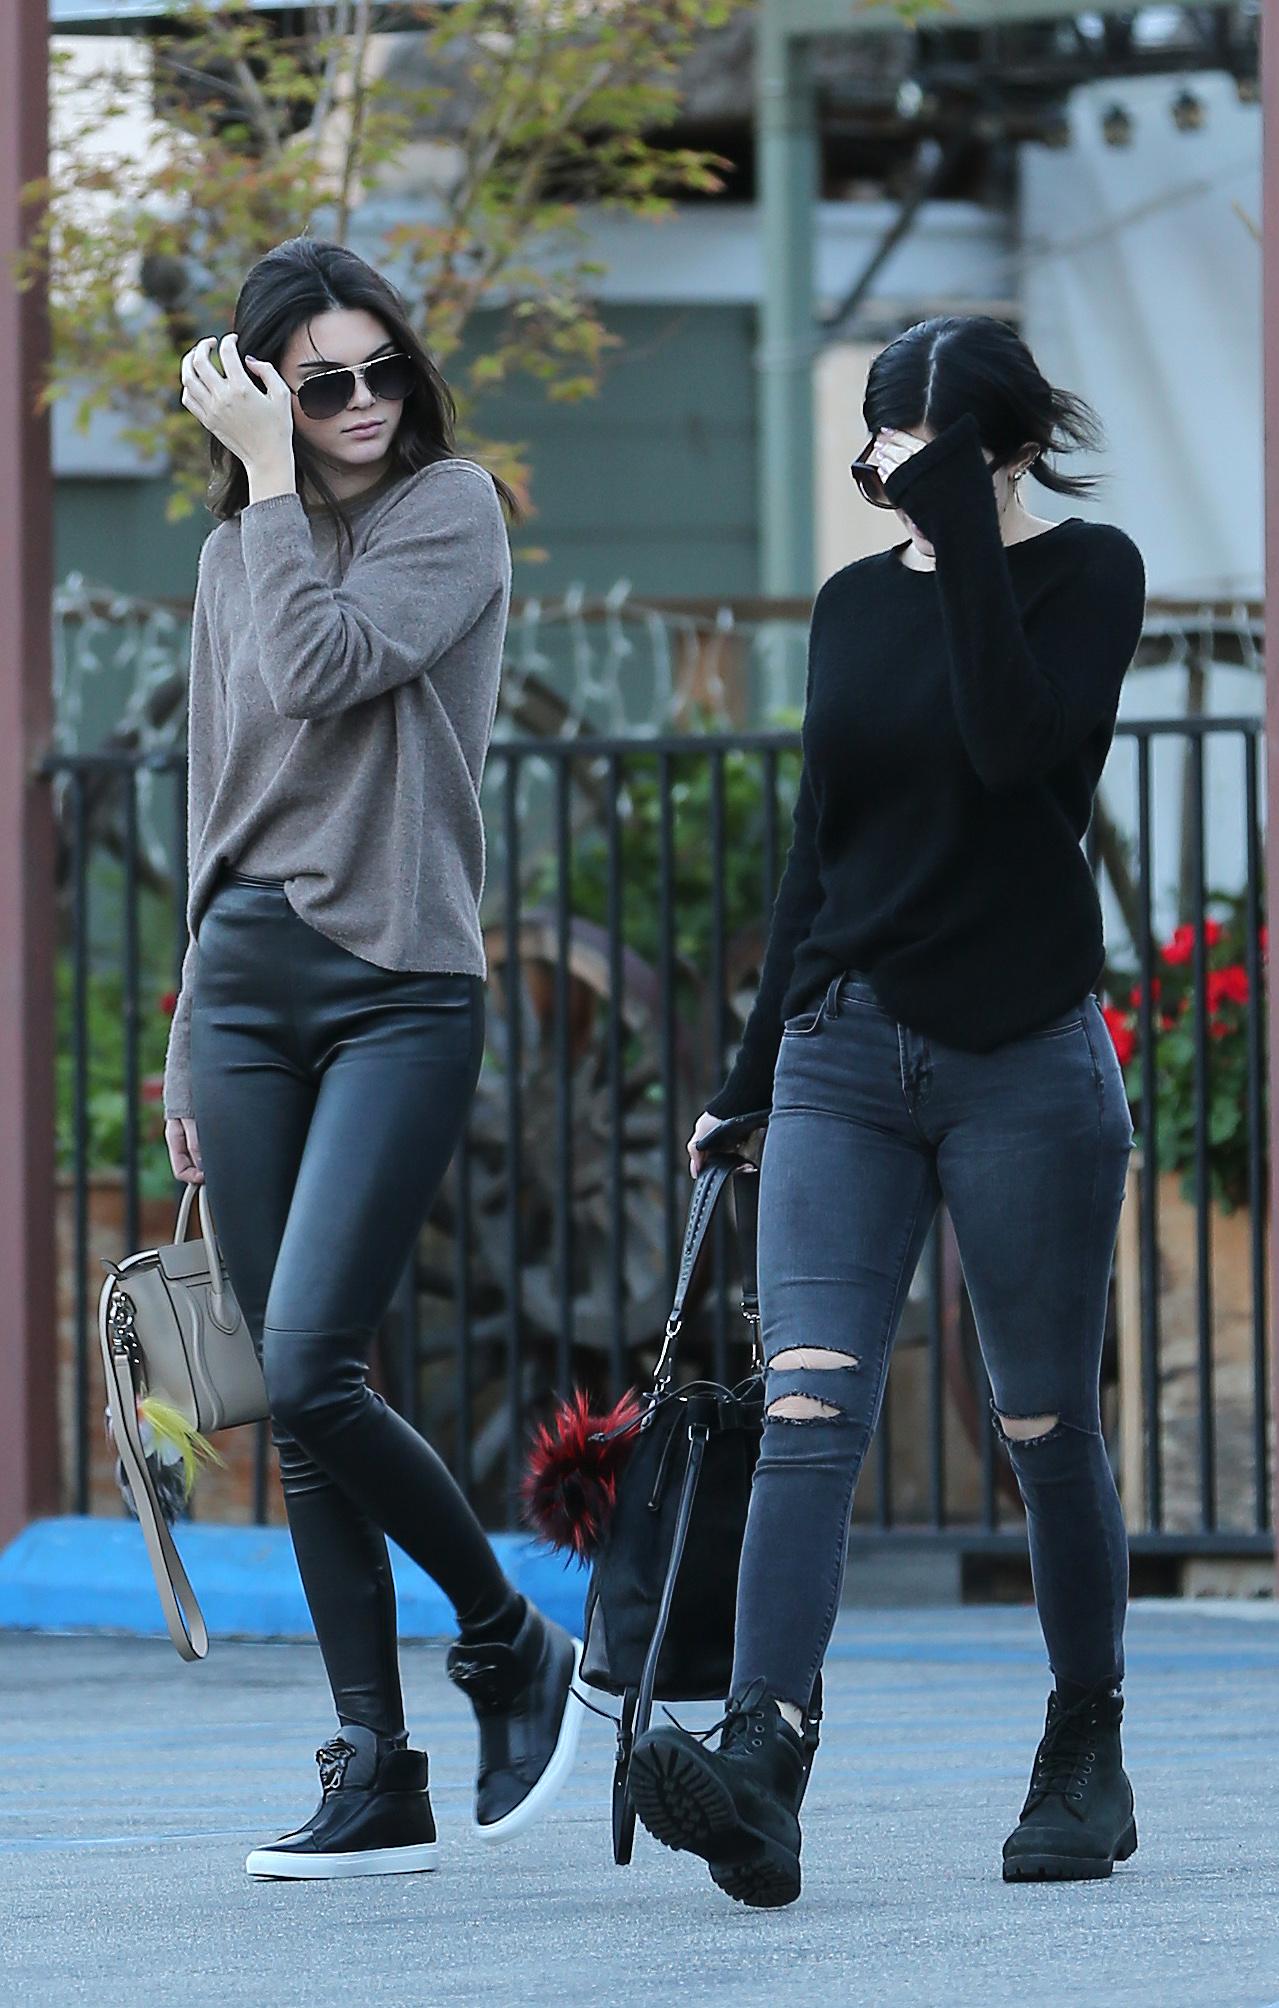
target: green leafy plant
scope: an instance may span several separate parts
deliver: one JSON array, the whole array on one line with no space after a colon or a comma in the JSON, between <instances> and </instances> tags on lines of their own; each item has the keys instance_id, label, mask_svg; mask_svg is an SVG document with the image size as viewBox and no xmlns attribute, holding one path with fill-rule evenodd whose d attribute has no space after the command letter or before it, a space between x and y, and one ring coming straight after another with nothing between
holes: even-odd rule
<instances>
[{"instance_id":1,"label":"green leafy plant","mask_svg":"<svg viewBox=\"0 0 1279 2008\"><path fill-rule=\"evenodd\" d=\"M741 0L471 0L404 8L398 33L376 34L374 0L333 0L283 22L238 0L173 0L174 26L144 39L107 40L89 68L82 51L55 57L52 173L27 191L38 220L20 274L24 284L49 283L55 359L46 395L73 399L80 423L107 407L123 416L125 437L144 455L166 454L173 470L172 514L190 513L207 482L205 438L177 399L179 357L199 335L225 331L244 272L267 249L296 233L353 241L389 268L459 395L463 442L524 490L529 476L518 446L478 440L469 416L479 395L522 372L558 401L595 393L612 338L592 300L600 268L591 260L581 213L588 203L659 220L681 194L717 192L723 164L714 154L659 143L679 109L678 70L701 36L725 23ZM402 219L379 231L359 218L368 199L403 187Z\"/></svg>"},{"instance_id":2,"label":"green leafy plant","mask_svg":"<svg viewBox=\"0 0 1279 2008\"><path fill-rule=\"evenodd\" d=\"M85 1106L85 1168L90 1175L119 1172L124 1165L128 1106L125 1084L124 991L119 972L92 972L87 979L84 1033L87 1063ZM163 1137L163 1113L159 1090L173 1002L172 993L143 993L138 1030L139 1097L137 1107L140 1189L147 1198L171 1196L175 1186ZM56 1142L58 1172L69 1175L75 1167L76 1131L76 1078L73 1036L73 967L70 953L61 954L57 963Z\"/></svg>"},{"instance_id":3,"label":"green leafy plant","mask_svg":"<svg viewBox=\"0 0 1279 2008\"><path fill-rule=\"evenodd\" d=\"M714 824L714 764L695 736L689 739L687 752L671 755L672 903L674 952L686 980L703 984L713 920L717 858L711 835ZM663 928L661 904L662 806L659 756L641 751L627 756L618 804L621 859L622 933L625 944L653 965L661 958ZM758 753L729 751L722 758L722 845L720 849L724 934L727 942L748 928L766 924L773 888L764 885L767 808L764 765ZM600 817L574 840L568 893L573 913L604 926L609 905L609 846L606 826ZM789 832L789 809L798 782L799 752L784 751L778 756L776 825L778 857L784 858ZM535 875L529 894L535 904L552 904L558 889L558 871L554 859L545 860Z\"/></svg>"}]
</instances>

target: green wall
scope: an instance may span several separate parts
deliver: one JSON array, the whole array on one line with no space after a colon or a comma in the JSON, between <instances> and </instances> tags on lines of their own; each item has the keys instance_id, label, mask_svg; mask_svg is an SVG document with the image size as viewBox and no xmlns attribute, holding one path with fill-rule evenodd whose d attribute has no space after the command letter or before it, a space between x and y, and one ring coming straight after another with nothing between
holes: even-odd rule
<instances>
[{"instance_id":1,"label":"green wall","mask_svg":"<svg viewBox=\"0 0 1279 2008\"><path fill-rule=\"evenodd\" d=\"M545 548L547 562L517 562L516 592L555 596L574 583L598 594L625 576L638 594L714 596L753 593L757 588L757 535L754 312L742 307L646 307L618 308L607 318L625 345L610 353L602 395L575 405L551 405L531 381L487 400L477 419L485 436L519 441L529 452L536 514L517 530L514 544ZM54 555L59 579L77 571L91 581L141 596L190 597L197 553L212 520L202 511L174 525L165 521L166 482L154 480L65 478L57 482Z\"/></svg>"},{"instance_id":2,"label":"green wall","mask_svg":"<svg viewBox=\"0 0 1279 2008\"><path fill-rule=\"evenodd\" d=\"M169 490L167 481L154 479L61 478L56 484L54 522L56 579L80 572L88 582L142 597L189 599L193 595L198 551L214 520L202 509L178 523L167 523L165 513Z\"/></svg>"},{"instance_id":3,"label":"green wall","mask_svg":"<svg viewBox=\"0 0 1279 2008\"><path fill-rule=\"evenodd\" d=\"M517 590L552 595L577 582L597 594L625 576L640 594L725 595L755 592L757 579L754 311L737 308L634 307L611 312L608 325L626 344L609 355L602 395L571 405L551 405L530 381L486 401L477 417L485 435L521 442L529 450L536 513L516 534L515 543L537 544L549 553L545 563L518 565Z\"/></svg>"}]
</instances>

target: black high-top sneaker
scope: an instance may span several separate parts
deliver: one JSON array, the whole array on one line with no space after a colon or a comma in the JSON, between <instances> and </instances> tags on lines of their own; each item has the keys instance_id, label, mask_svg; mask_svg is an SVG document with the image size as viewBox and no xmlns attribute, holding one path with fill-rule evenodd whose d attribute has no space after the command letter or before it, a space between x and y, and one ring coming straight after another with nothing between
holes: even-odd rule
<instances>
[{"instance_id":1,"label":"black high-top sneaker","mask_svg":"<svg viewBox=\"0 0 1279 2008\"><path fill-rule=\"evenodd\" d=\"M428 1790L428 1761L425 1752L386 1747L371 1729L349 1724L316 1753L322 1789L321 1804L305 1826L249 1853L245 1867L256 1878L321 1879L416 1872L432 1867L436 1832Z\"/></svg>"},{"instance_id":2,"label":"black high-top sneaker","mask_svg":"<svg viewBox=\"0 0 1279 2008\"><path fill-rule=\"evenodd\" d=\"M793 1730L761 1683L754 1683L740 1700L729 1702L718 1749L675 1725L653 1728L637 1739L629 1768L629 1788L640 1820L659 1843L703 1857L716 1884L734 1899L754 1907L780 1907L795 1901L801 1889L799 1812L812 1760L812 1742Z\"/></svg>"},{"instance_id":3,"label":"black high-top sneaker","mask_svg":"<svg viewBox=\"0 0 1279 2008\"><path fill-rule=\"evenodd\" d=\"M1030 1785L1018 1825L1003 1847L1003 1880L1099 1879L1111 1876L1115 1862L1127 1860L1138 1848L1132 1789L1123 1768L1120 1731L1124 1703L1120 1689L1104 1685L1067 1707L1055 1692L1049 1698L1045 1731L1035 1756Z\"/></svg>"},{"instance_id":4,"label":"black high-top sneaker","mask_svg":"<svg viewBox=\"0 0 1279 2008\"><path fill-rule=\"evenodd\" d=\"M480 1745L475 1807L475 1830L487 1840L506 1840L522 1832L546 1811L573 1768L583 1711L572 1691L582 1651L581 1643L529 1605L512 1642L460 1638L448 1651L446 1673L469 1699L477 1717Z\"/></svg>"}]
</instances>

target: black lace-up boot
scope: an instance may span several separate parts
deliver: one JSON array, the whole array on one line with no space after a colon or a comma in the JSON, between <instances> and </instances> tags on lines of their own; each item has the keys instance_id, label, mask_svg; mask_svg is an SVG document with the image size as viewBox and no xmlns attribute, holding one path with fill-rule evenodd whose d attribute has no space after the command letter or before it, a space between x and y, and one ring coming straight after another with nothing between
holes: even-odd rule
<instances>
[{"instance_id":1,"label":"black lace-up boot","mask_svg":"<svg viewBox=\"0 0 1279 2008\"><path fill-rule=\"evenodd\" d=\"M257 1878L322 1879L420 1871L432 1867L436 1832L428 1790L428 1762L426 1753L399 1747L360 1725L348 1725L316 1753L322 1792L321 1804L304 1826L249 1854L246 1871Z\"/></svg>"},{"instance_id":2,"label":"black lace-up boot","mask_svg":"<svg viewBox=\"0 0 1279 2008\"><path fill-rule=\"evenodd\" d=\"M1066 1706L1055 1691L1049 1699L1045 1732L1035 1756L1030 1786L1017 1828L1003 1845L1004 1880L1097 1879L1111 1876L1115 1862L1127 1860L1137 1848L1133 1792L1123 1768L1120 1733L1124 1701L1118 1688L1105 1686Z\"/></svg>"},{"instance_id":3,"label":"black lace-up boot","mask_svg":"<svg viewBox=\"0 0 1279 2008\"><path fill-rule=\"evenodd\" d=\"M659 1843L703 1857L715 1883L733 1899L754 1907L780 1907L795 1901L801 1891L799 1814L812 1757L811 1741L793 1729L758 1682L740 1700L731 1701L722 1723L719 1747L712 1751L705 1740L674 1725L652 1728L637 1740L629 1768L629 1785L639 1819Z\"/></svg>"},{"instance_id":4,"label":"black lace-up boot","mask_svg":"<svg viewBox=\"0 0 1279 2008\"><path fill-rule=\"evenodd\" d=\"M466 1694L476 1714L481 1739L475 1806L476 1832L490 1840L513 1838L545 1811L572 1770L583 1712L572 1691L581 1651L581 1643L529 1605L512 1642L463 1636L449 1651L446 1666L449 1678Z\"/></svg>"}]
</instances>

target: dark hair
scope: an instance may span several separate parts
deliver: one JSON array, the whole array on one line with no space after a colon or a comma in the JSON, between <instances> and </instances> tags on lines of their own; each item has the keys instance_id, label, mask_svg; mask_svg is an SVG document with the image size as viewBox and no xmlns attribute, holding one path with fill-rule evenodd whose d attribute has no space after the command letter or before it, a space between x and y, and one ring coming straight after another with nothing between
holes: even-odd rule
<instances>
[{"instance_id":1,"label":"dark hair","mask_svg":"<svg viewBox=\"0 0 1279 2008\"><path fill-rule=\"evenodd\" d=\"M872 435L884 428L914 430L924 424L938 434L969 412L976 419L982 443L999 466L1005 466L1032 442L1041 449L1030 470L1043 486L1061 495L1085 495L1096 485L1094 477L1065 475L1045 463L1044 455L1101 448L1103 437L1098 416L1078 395L1053 387L1040 371L1027 345L1013 329L993 317L952 315L933 318L909 328L876 356L869 373L862 414Z\"/></svg>"},{"instance_id":2,"label":"dark hair","mask_svg":"<svg viewBox=\"0 0 1279 2008\"><path fill-rule=\"evenodd\" d=\"M293 332L311 318L334 309L363 309L382 322L397 348L413 361L417 379L405 403L390 451L392 467L405 476L454 455L455 403L449 388L413 328L405 304L393 286L361 257L341 245L297 236L278 245L252 265L238 296L233 324L241 352L278 366ZM223 519L236 517L248 503L248 480L242 461L215 438L210 440L211 475L208 498L212 513ZM301 435L295 433L294 450L298 473L350 539L351 525L318 460ZM511 516L518 514L516 499L507 485L493 475L497 492Z\"/></svg>"}]
</instances>

